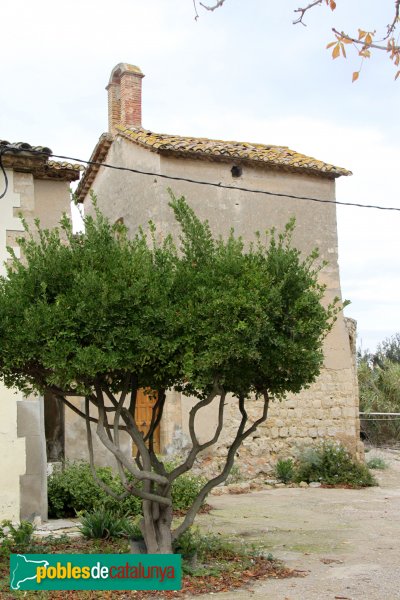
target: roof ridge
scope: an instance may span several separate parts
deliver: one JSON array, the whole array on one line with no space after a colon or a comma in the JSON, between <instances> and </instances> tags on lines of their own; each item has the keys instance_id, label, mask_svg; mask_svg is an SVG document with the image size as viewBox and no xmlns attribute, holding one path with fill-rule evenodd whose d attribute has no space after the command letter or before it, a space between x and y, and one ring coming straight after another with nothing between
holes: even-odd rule
<instances>
[{"instance_id":1,"label":"roof ridge","mask_svg":"<svg viewBox=\"0 0 400 600\"><path fill-rule=\"evenodd\" d=\"M245 162L260 166L262 165L289 171L305 172L311 174L316 174L332 178L351 175L351 171L317 159L293 150L286 146L268 145L257 143L232 141L157 133L140 127L128 127L121 125L116 125L116 134L152 151L176 156L225 161L229 160Z\"/></svg>"}]
</instances>

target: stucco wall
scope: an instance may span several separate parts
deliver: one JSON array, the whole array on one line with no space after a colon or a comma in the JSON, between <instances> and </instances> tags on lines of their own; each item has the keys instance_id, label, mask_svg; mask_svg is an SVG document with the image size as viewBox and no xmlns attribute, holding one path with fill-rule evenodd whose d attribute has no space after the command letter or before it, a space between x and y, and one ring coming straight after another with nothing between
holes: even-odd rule
<instances>
[{"instance_id":1,"label":"stucco wall","mask_svg":"<svg viewBox=\"0 0 400 600\"><path fill-rule=\"evenodd\" d=\"M231 227L248 242L254 239L254 231L262 232L274 226L281 230L292 216L297 217L293 244L307 255L315 246L319 248L321 258L329 262L321 273L321 281L327 285L326 302L341 294L338 261L336 210L335 205L222 189L183 182L167 181L160 178L101 169L93 186L100 207L113 222L122 217L129 230L134 233L139 225L146 226L149 219L153 220L160 235L170 232L179 233L169 206L169 195L167 189L169 184L176 195L184 195L199 217L208 220L214 233L226 235ZM355 455L363 451L359 443L358 394L354 359L344 318L341 313L334 327L325 342L325 358L324 367L316 383L307 390L282 402L272 403L268 421L240 452L239 460L248 468L258 470L269 469L278 456L291 455L298 448L326 438L342 440ZM193 179L288 194L309 196L323 200L335 200L335 181L330 179L303 174L289 173L244 165L241 178L233 178L231 172L232 164L162 156L117 137L110 149L106 162L172 175L184 176ZM193 401L182 397L180 406L175 393L171 394L171 414L163 416L162 439L164 449L171 451L187 443L187 416ZM238 415L235 402L230 402L224 431L218 453L223 453L237 423ZM202 436L210 436L210 411L199 416L199 427ZM249 414L257 414L257 405L253 403ZM85 210L91 212L90 203L85 201Z\"/></svg>"},{"instance_id":2,"label":"stucco wall","mask_svg":"<svg viewBox=\"0 0 400 600\"><path fill-rule=\"evenodd\" d=\"M8 389L0 382L0 520L5 519L15 520L19 518L20 508L20 475L25 474L25 440L17 437L17 401L21 398L20 394ZM9 185L7 194L0 202L0 274L4 276L5 272L4 262L9 258L6 248L7 238L7 230L21 231L21 224L19 219L14 216L14 207L20 207L20 195L14 191L14 178L12 170L7 170Z\"/></svg>"},{"instance_id":3,"label":"stucco wall","mask_svg":"<svg viewBox=\"0 0 400 600\"><path fill-rule=\"evenodd\" d=\"M5 388L0 382L0 519L7 518L15 520L39 515L43 518L47 517L46 455L42 399L37 398L23 399L21 393ZM0 274L5 275L4 263L9 257L5 245L14 247L18 256L19 252L16 240L23 230L19 216L21 212L31 227L35 218L39 217L42 227L53 227L58 224L63 211L69 211L69 182L44 180L36 180L31 173L13 172L10 168L7 172L9 184L7 193L0 203Z\"/></svg>"}]
</instances>

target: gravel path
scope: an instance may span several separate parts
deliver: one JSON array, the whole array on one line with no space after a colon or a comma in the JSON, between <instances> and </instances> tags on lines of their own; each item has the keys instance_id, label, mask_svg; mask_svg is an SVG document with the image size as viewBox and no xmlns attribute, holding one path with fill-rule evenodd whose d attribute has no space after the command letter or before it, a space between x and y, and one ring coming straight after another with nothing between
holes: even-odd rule
<instances>
[{"instance_id":1,"label":"gravel path","mask_svg":"<svg viewBox=\"0 0 400 600\"><path fill-rule=\"evenodd\" d=\"M293 488L273 489L249 494L212 497L209 501L214 508L208 515L200 515L196 521L203 530L231 534L247 540L261 542L266 551L283 560L287 566L301 571L302 576L279 580L266 580L244 590L196 596L197 600L223 599L228 600L331 600L400 600L400 451L371 451L367 456L378 455L384 457L389 466L386 471L374 471L380 483L379 487L357 490L310 488L305 489Z\"/></svg>"}]
</instances>

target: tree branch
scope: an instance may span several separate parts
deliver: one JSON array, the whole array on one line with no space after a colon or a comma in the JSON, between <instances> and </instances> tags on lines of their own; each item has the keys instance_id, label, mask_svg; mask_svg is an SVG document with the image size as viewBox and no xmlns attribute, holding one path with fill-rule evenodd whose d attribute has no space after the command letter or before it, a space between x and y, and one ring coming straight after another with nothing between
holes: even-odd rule
<instances>
[{"instance_id":1,"label":"tree branch","mask_svg":"<svg viewBox=\"0 0 400 600\"><path fill-rule=\"evenodd\" d=\"M115 410L113 429L114 433L114 441L116 446L120 451L119 423L122 408L125 401L128 390L130 374L128 377L124 383L124 388L121 394ZM118 470L122 483L126 489L130 489L127 486L127 479L121 461L116 457L117 464Z\"/></svg>"},{"instance_id":2,"label":"tree branch","mask_svg":"<svg viewBox=\"0 0 400 600\"><path fill-rule=\"evenodd\" d=\"M135 414L137 398L138 384L137 377L134 375L132 375L131 380L131 389L130 402L128 410L129 410L130 414L134 415Z\"/></svg>"},{"instance_id":3,"label":"tree branch","mask_svg":"<svg viewBox=\"0 0 400 600\"><path fill-rule=\"evenodd\" d=\"M94 479L98 486L111 496L120 501L127 497L130 493L127 491L122 494L118 494L114 491L98 477L95 467L94 462L94 456L92 434L91 429L90 406L88 396L85 399L85 416L86 426L87 442L89 454L89 459L91 472Z\"/></svg>"},{"instance_id":4,"label":"tree branch","mask_svg":"<svg viewBox=\"0 0 400 600\"><path fill-rule=\"evenodd\" d=\"M199 17L199 15L197 9L196 0L193 0L193 4L195 12L195 20L197 21Z\"/></svg>"},{"instance_id":5,"label":"tree branch","mask_svg":"<svg viewBox=\"0 0 400 600\"><path fill-rule=\"evenodd\" d=\"M47 391L50 391L55 397L59 399L69 408L76 414L86 420L86 414L75 406L75 405L68 401L66 397L62 393L55 390L55 388L47 388ZM95 417L90 417L90 422L97 424L99 419L93 418ZM122 425L119 427L121 431L127 431L127 427ZM97 403L91 400L96 407L97 407ZM82 397L77 394L76 397ZM65 394L69 396L71 394Z\"/></svg>"},{"instance_id":6,"label":"tree branch","mask_svg":"<svg viewBox=\"0 0 400 600\"><path fill-rule=\"evenodd\" d=\"M165 403L166 394L164 390L159 390L156 402L152 408L152 414L151 421L148 432L144 436L144 442L149 441L149 447L150 451L153 451L153 435L155 431L161 420Z\"/></svg>"},{"instance_id":7,"label":"tree branch","mask_svg":"<svg viewBox=\"0 0 400 600\"><path fill-rule=\"evenodd\" d=\"M332 28L332 30L338 38L342 38L359 46L362 46L362 50L372 48L387 51L392 51L396 52L400 51L400 46L392 45L383 46L378 44L365 42L365 40L359 40L348 35L343 32L339 32L336 28Z\"/></svg>"},{"instance_id":8,"label":"tree branch","mask_svg":"<svg viewBox=\"0 0 400 600\"><path fill-rule=\"evenodd\" d=\"M218 0L215 5L210 6L206 5L201 2L200 3L201 6L205 9L209 11L214 11L219 8L224 4L225 0Z\"/></svg>"},{"instance_id":9,"label":"tree branch","mask_svg":"<svg viewBox=\"0 0 400 600\"><path fill-rule=\"evenodd\" d=\"M242 417L236 436L228 451L226 462L224 468L220 474L207 482L200 491L181 524L173 533L173 540L177 539L185 531L192 525L196 515L202 504L205 498L212 488L225 481L233 465L236 452L242 443L249 435L255 431L260 424L266 420L268 412L269 398L267 390L263 391L264 402L262 414L246 431L245 429L247 421L247 414L244 405L244 398L239 396L239 407Z\"/></svg>"},{"instance_id":10,"label":"tree branch","mask_svg":"<svg viewBox=\"0 0 400 600\"><path fill-rule=\"evenodd\" d=\"M307 6L303 8L299 8L294 10L295 13L300 13L300 15L297 19L293 21L293 24L297 24L301 23L303 26L307 26L306 25L303 21L304 16L307 11L316 6L322 4L323 0L314 0L316 1L312 2Z\"/></svg>"},{"instance_id":11,"label":"tree branch","mask_svg":"<svg viewBox=\"0 0 400 600\"><path fill-rule=\"evenodd\" d=\"M223 427L223 419L226 393L222 390L219 390L215 387L208 397L194 406L190 411L189 422L189 430L192 443L192 447L184 463L175 468L169 475L170 483L178 477L192 468L196 458L200 452L216 443L219 437ZM214 436L207 442L199 445L195 431L195 418L198 410L210 404L215 398L218 392L221 394L219 403L218 418L218 422Z\"/></svg>"},{"instance_id":12,"label":"tree branch","mask_svg":"<svg viewBox=\"0 0 400 600\"><path fill-rule=\"evenodd\" d=\"M392 23L387 26L387 33L384 39L388 39L394 32L397 26L399 20L400 10L400 0L395 0L395 11Z\"/></svg>"},{"instance_id":13,"label":"tree branch","mask_svg":"<svg viewBox=\"0 0 400 600\"><path fill-rule=\"evenodd\" d=\"M98 383L96 385L96 392L98 399L99 418L97 426L97 433L104 446L115 456L119 459L125 468L138 480L148 480L153 481L162 485L166 485L168 481L166 478L147 470L142 471L136 468L133 462L109 440L104 429L104 401L102 391ZM169 505L171 503L167 499L160 496L151 495L151 500L158 501L163 504ZM141 497L143 497L143 493L137 494ZM127 412L126 409L122 409L123 413ZM130 427L127 431L131 434Z\"/></svg>"}]
</instances>

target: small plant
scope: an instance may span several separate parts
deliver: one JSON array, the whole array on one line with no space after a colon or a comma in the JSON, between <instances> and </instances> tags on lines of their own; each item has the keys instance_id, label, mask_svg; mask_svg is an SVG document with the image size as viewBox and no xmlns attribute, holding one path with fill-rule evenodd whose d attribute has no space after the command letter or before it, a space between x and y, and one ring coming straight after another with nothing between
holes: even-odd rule
<instances>
[{"instance_id":1,"label":"small plant","mask_svg":"<svg viewBox=\"0 0 400 600\"><path fill-rule=\"evenodd\" d=\"M366 464L369 469L385 470L388 466L386 462L383 458L379 457L374 457L370 459L369 459Z\"/></svg>"},{"instance_id":2,"label":"small plant","mask_svg":"<svg viewBox=\"0 0 400 600\"><path fill-rule=\"evenodd\" d=\"M201 540L201 535L198 527L193 526L185 532L174 542L173 547L174 552L182 555L183 560L189 563L192 568L195 563L197 558Z\"/></svg>"},{"instance_id":3,"label":"small plant","mask_svg":"<svg viewBox=\"0 0 400 600\"><path fill-rule=\"evenodd\" d=\"M183 560L183 572L192 576L203 576L205 575L216 576L226 573L238 562L248 567L252 565L255 558L263 555L262 549L257 549L254 545L250 546L244 544L217 534L201 534L199 527L192 527L175 540L173 548L175 553L181 553ZM267 560L273 560L272 555L268 555Z\"/></svg>"},{"instance_id":4,"label":"small plant","mask_svg":"<svg viewBox=\"0 0 400 600\"><path fill-rule=\"evenodd\" d=\"M30 521L22 520L18 525L14 525L10 520L3 520L0 526L0 553L4 555L8 554L13 550L22 551L29 547L31 542L34 529L34 525Z\"/></svg>"},{"instance_id":5,"label":"small plant","mask_svg":"<svg viewBox=\"0 0 400 600\"><path fill-rule=\"evenodd\" d=\"M94 511L83 513L80 517L80 524L79 529L84 536L88 538L101 539L109 539L125 537L128 538L138 536L138 527L131 522L127 516L119 516L105 507L100 507Z\"/></svg>"},{"instance_id":6,"label":"small plant","mask_svg":"<svg viewBox=\"0 0 400 600\"><path fill-rule=\"evenodd\" d=\"M319 482L329 485L346 485L354 487L361 487L377 485L376 481L366 466L354 460L345 447L338 443L330 442L325 442L316 447L308 449L300 456L295 478L297 482L303 481L308 482Z\"/></svg>"},{"instance_id":7,"label":"small plant","mask_svg":"<svg viewBox=\"0 0 400 600\"><path fill-rule=\"evenodd\" d=\"M294 480L295 472L295 466L293 460L290 458L286 459L279 459L276 465L275 471L277 479L284 483L288 483Z\"/></svg>"}]
</instances>

